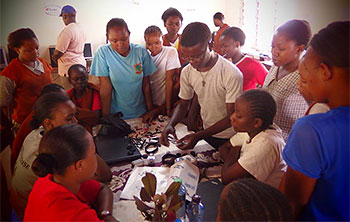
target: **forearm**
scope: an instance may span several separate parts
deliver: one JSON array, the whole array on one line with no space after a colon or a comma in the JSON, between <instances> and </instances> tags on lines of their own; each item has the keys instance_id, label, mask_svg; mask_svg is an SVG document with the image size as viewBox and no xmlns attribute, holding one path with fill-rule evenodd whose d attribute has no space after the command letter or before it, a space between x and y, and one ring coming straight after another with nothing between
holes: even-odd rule
<instances>
[{"instance_id":1,"label":"forearm","mask_svg":"<svg viewBox=\"0 0 350 222\"><path fill-rule=\"evenodd\" d=\"M142 86L143 88L143 92L146 105L147 111L151 111L153 108L152 96L151 89L150 81L149 77L144 77Z\"/></svg>"},{"instance_id":2,"label":"forearm","mask_svg":"<svg viewBox=\"0 0 350 222\"><path fill-rule=\"evenodd\" d=\"M228 117L226 117L209 127L196 133L197 136L199 140L202 139L206 138L213 135L223 131L224 130L230 127L230 121Z\"/></svg>"},{"instance_id":3,"label":"forearm","mask_svg":"<svg viewBox=\"0 0 350 222\"><path fill-rule=\"evenodd\" d=\"M98 216L103 210L107 210L112 213L113 209L113 195L112 191L106 186L107 185L101 184L101 189L96 201L96 205Z\"/></svg>"},{"instance_id":4,"label":"forearm","mask_svg":"<svg viewBox=\"0 0 350 222\"><path fill-rule=\"evenodd\" d=\"M109 77L99 77L100 83L100 95L102 107L102 116L106 116L106 115L110 114L111 103L112 95L112 86Z\"/></svg>"},{"instance_id":5,"label":"forearm","mask_svg":"<svg viewBox=\"0 0 350 222\"><path fill-rule=\"evenodd\" d=\"M52 57L53 60L56 61L65 53L63 53L55 49L53 54Z\"/></svg>"},{"instance_id":6,"label":"forearm","mask_svg":"<svg viewBox=\"0 0 350 222\"><path fill-rule=\"evenodd\" d=\"M187 112L189 107L189 100L183 100L181 99L180 103L177 105L172 116L172 117L169 122L168 125L175 127L177 123L178 123L185 118Z\"/></svg>"},{"instance_id":7,"label":"forearm","mask_svg":"<svg viewBox=\"0 0 350 222\"><path fill-rule=\"evenodd\" d=\"M172 72L169 71L169 74L167 71L166 76L166 87L165 104L166 112L170 113L169 112L171 111L172 103L173 84L173 74L175 70L172 70Z\"/></svg>"}]
</instances>

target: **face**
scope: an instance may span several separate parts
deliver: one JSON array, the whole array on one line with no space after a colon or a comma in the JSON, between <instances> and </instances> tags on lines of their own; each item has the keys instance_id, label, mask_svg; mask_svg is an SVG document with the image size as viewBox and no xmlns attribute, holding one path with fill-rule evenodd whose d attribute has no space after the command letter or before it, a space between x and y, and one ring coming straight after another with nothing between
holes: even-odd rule
<instances>
[{"instance_id":1,"label":"face","mask_svg":"<svg viewBox=\"0 0 350 222\"><path fill-rule=\"evenodd\" d=\"M66 124L73 123L77 123L77 119L75 117L76 111L76 107L72 101L67 101L69 102L59 104L52 112L51 117L52 115L52 119L45 119L49 121L48 125L47 123L49 129Z\"/></svg>"},{"instance_id":2,"label":"face","mask_svg":"<svg viewBox=\"0 0 350 222\"><path fill-rule=\"evenodd\" d=\"M19 60L25 63L31 62L35 62L37 59L39 55L39 49L38 51L39 45L38 40L34 38L33 39L23 40L21 46L17 48L15 48L15 50L18 54L19 56Z\"/></svg>"},{"instance_id":3,"label":"face","mask_svg":"<svg viewBox=\"0 0 350 222\"><path fill-rule=\"evenodd\" d=\"M314 100L313 99L311 93L309 91L308 86L305 80L300 77L299 78L299 79L297 83L298 89L301 95L303 96L305 100L310 102ZM299 70L305 68L299 66Z\"/></svg>"},{"instance_id":4,"label":"face","mask_svg":"<svg viewBox=\"0 0 350 222\"><path fill-rule=\"evenodd\" d=\"M250 103L245 100L244 98L240 97L236 100L234 107L235 105L235 110L233 114L230 117L231 122L231 126L233 127L236 132L252 132L257 129L254 127L255 123L254 119L250 114Z\"/></svg>"},{"instance_id":5,"label":"face","mask_svg":"<svg viewBox=\"0 0 350 222\"><path fill-rule=\"evenodd\" d=\"M145 36L146 45L146 48L151 52L152 56L154 56L160 53L162 49L162 46L163 42L160 33L152 33Z\"/></svg>"},{"instance_id":6,"label":"face","mask_svg":"<svg viewBox=\"0 0 350 222\"><path fill-rule=\"evenodd\" d=\"M234 56L237 52L238 46L239 46L239 42L234 40L234 39L228 36L221 36L219 42L221 49L222 52L224 57L227 58L233 58Z\"/></svg>"},{"instance_id":7,"label":"face","mask_svg":"<svg viewBox=\"0 0 350 222\"><path fill-rule=\"evenodd\" d=\"M283 66L288 64L296 59L299 59L300 54L303 48L303 46L297 46L295 41L291 40L289 40L285 34L280 32L278 32L278 33L274 35L272 42L272 50L271 48L272 55L272 59L275 66Z\"/></svg>"},{"instance_id":8,"label":"face","mask_svg":"<svg viewBox=\"0 0 350 222\"><path fill-rule=\"evenodd\" d=\"M172 35L176 35L179 31L180 27L181 29L182 23L180 17L176 16L170 16L170 18L169 16L164 24L165 28L166 28L168 33Z\"/></svg>"},{"instance_id":9,"label":"face","mask_svg":"<svg viewBox=\"0 0 350 222\"><path fill-rule=\"evenodd\" d=\"M194 46L190 47L185 47L180 45L181 49L181 58L186 61L190 63L192 67L196 69L204 67L208 62L210 58L210 53L208 49L208 44L206 43L199 43Z\"/></svg>"},{"instance_id":10,"label":"face","mask_svg":"<svg viewBox=\"0 0 350 222\"><path fill-rule=\"evenodd\" d=\"M215 27L219 27L220 26L219 23L220 25L220 20L219 19L215 19L215 17L213 20Z\"/></svg>"},{"instance_id":11,"label":"face","mask_svg":"<svg viewBox=\"0 0 350 222\"><path fill-rule=\"evenodd\" d=\"M62 19L65 25L66 25L70 24L68 23L69 17L67 13L63 13L62 15Z\"/></svg>"},{"instance_id":12,"label":"face","mask_svg":"<svg viewBox=\"0 0 350 222\"><path fill-rule=\"evenodd\" d=\"M116 51L121 55L125 57L126 56L129 54L130 48L129 43L130 45L130 40L129 38L130 36L126 28L124 27L123 27L116 26L109 29L107 37L113 49Z\"/></svg>"},{"instance_id":13,"label":"face","mask_svg":"<svg viewBox=\"0 0 350 222\"><path fill-rule=\"evenodd\" d=\"M75 90L81 90L79 91L85 90L86 86L87 88L88 80L88 76L86 73L85 69L81 68L83 67L79 67L76 69L72 70L72 71L69 76L69 81L73 86Z\"/></svg>"},{"instance_id":14,"label":"face","mask_svg":"<svg viewBox=\"0 0 350 222\"><path fill-rule=\"evenodd\" d=\"M86 156L82 161L84 162L84 177L86 177L86 180L92 179L95 173L96 173L97 167L96 151L94 142L92 137L88 132L86 135L86 138L89 142L89 147L87 151Z\"/></svg>"}]
</instances>

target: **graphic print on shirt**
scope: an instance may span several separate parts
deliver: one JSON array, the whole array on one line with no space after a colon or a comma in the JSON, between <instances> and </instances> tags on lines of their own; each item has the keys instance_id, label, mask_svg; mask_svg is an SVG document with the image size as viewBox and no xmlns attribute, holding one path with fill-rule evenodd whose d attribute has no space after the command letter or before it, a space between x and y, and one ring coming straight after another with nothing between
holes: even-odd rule
<instances>
[{"instance_id":1,"label":"graphic print on shirt","mask_svg":"<svg viewBox=\"0 0 350 222\"><path fill-rule=\"evenodd\" d=\"M135 71L136 69L136 74L141 74L143 72L143 68L141 63L138 63L134 65Z\"/></svg>"}]
</instances>

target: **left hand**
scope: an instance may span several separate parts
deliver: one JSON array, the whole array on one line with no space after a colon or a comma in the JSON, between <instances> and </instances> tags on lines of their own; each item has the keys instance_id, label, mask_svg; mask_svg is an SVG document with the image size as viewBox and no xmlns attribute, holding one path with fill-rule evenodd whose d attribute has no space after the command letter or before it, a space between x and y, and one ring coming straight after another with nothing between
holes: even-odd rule
<instances>
[{"instance_id":1,"label":"left hand","mask_svg":"<svg viewBox=\"0 0 350 222\"><path fill-rule=\"evenodd\" d=\"M180 143L177 147L182 150L185 150L194 148L194 147L200 139L197 135L196 133L192 133L190 134L189 134L177 141L179 143Z\"/></svg>"},{"instance_id":2,"label":"left hand","mask_svg":"<svg viewBox=\"0 0 350 222\"><path fill-rule=\"evenodd\" d=\"M157 114L153 111L155 110L150 110L152 111L146 112L146 113L142 115L142 122L144 123L151 124L152 122L152 121L156 115Z\"/></svg>"}]
</instances>

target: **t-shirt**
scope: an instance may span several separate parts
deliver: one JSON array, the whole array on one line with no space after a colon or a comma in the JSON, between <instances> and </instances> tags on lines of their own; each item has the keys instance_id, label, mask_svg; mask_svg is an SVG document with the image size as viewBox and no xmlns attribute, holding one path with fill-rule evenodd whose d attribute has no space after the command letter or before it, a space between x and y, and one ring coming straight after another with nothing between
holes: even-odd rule
<instances>
[{"instance_id":1,"label":"t-shirt","mask_svg":"<svg viewBox=\"0 0 350 222\"><path fill-rule=\"evenodd\" d=\"M55 49L63 53L63 54L58 60L58 74L62 76L67 74L69 67L74 64L80 64L86 67L86 63L83 52L84 52L84 44L86 41L86 36L84 31L80 25L76 23L70 23L62 30L58 37Z\"/></svg>"},{"instance_id":2,"label":"t-shirt","mask_svg":"<svg viewBox=\"0 0 350 222\"><path fill-rule=\"evenodd\" d=\"M309 107L305 114L306 115L314 114L319 113L325 113L329 111L330 109L330 108L327 104L323 103L319 103L313 102Z\"/></svg>"},{"instance_id":3,"label":"t-shirt","mask_svg":"<svg viewBox=\"0 0 350 222\"><path fill-rule=\"evenodd\" d=\"M75 90L74 88L67 90L67 92L70 98L74 103L77 107L87 109L93 111L100 110L103 108L102 107L99 90L98 87L91 83L88 83L84 93L83 94L77 101L75 98Z\"/></svg>"},{"instance_id":4,"label":"t-shirt","mask_svg":"<svg viewBox=\"0 0 350 222\"><path fill-rule=\"evenodd\" d=\"M235 64L239 68L243 75L243 91L244 91L257 88L257 85L263 86L264 81L266 76L268 72L264 66L258 61L252 58L245 56Z\"/></svg>"},{"instance_id":5,"label":"t-shirt","mask_svg":"<svg viewBox=\"0 0 350 222\"><path fill-rule=\"evenodd\" d=\"M234 103L237 98L239 97L242 92L243 77L242 74L236 66L219 55L218 60L214 66L208 71L203 73L196 70L189 64L182 70L180 82L180 88L179 97L185 100L189 100L194 96L194 92L198 95L198 99L201 110L201 115L203 122L204 129L209 127L227 116L226 103ZM234 133L233 128L231 127L223 131L212 136L219 138L230 138Z\"/></svg>"},{"instance_id":6,"label":"t-shirt","mask_svg":"<svg viewBox=\"0 0 350 222\"><path fill-rule=\"evenodd\" d=\"M331 221L349 221L350 198L349 189L349 177L350 173L349 169L350 145L349 138L350 132L349 128L350 118L350 106L344 106L333 109L326 113L309 115L297 120L292 129L283 153L283 157L289 167L304 174L309 177L317 179L316 185L308 203L304 208L300 216L299 220L318 221L322 220Z\"/></svg>"},{"instance_id":7,"label":"t-shirt","mask_svg":"<svg viewBox=\"0 0 350 222\"><path fill-rule=\"evenodd\" d=\"M153 63L152 59L146 49L139 45L130 43L130 52L126 57L122 56L112 48L110 44L102 46L98 49L93 59L91 70L91 75L109 77L113 88L112 93L112 97L110 113L122 112L125 119L135 118L140 116L146 112L146 107L142 87L143 77L149 76L157 70Z\"/></svg>"},{"instance_id":8,"label":"t-shirt","mask_svg":"<svg viewBox=\"0 0 350 222\"><path fill-rule=\"evenodd\" d=\"M74 194L65 187L53 181L53 177L50 174L45 177L39 178L34 185L33 189L29 197L27 206L24 217L24 221L100 221L95 210L91 208L92 203L96 200L99 194L101 186L97 181L91 180L84 182L80 185L80 189L77 195Z\"/></svg>"},{"instance_id":9,"label":"t-shirt","mask_svg":"<svg viewBox=\"0 0 350 222\"><path fill-rule=\"evenodd\" d=\"M252 175L258 180L274 187L278 188L282 177L286 169L286 165L282 158L282 151L285 145L281 132L277 125L272 125L267 129L261 132L251 139L247 133L238 133L231 138L230 141L232 146L242 146L240 156L238 162L244 169Z\"/></svg>"},{"instance_id":10,"label":"t-shirt","mask_svg":"<svg viewBox=\"0 0 350 222\"><path fill-rule=\"evenodd\" d=\"M151 82L152 96L153 104L159 106L165 103L166 85L166 71L172 70L181 67L177 51L174 47L163 46L163 47L162 51L158 54L154 56L151 56L154 63L157 68L157 71L153 73L150 77Z\"/></svg>"}]
</instances>

